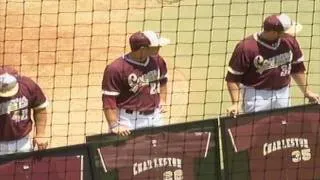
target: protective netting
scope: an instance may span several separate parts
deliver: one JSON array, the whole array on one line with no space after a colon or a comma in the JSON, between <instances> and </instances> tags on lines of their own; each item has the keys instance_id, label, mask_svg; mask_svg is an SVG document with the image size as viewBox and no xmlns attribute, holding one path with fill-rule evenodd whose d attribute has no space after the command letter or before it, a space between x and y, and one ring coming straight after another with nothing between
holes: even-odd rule
<instances>
[{"instance_id":1,"label":"protective netting","mask_svg":"<svg viewBox=\"0 0 320 180\"><path fill-rule=\"evenodd\" d=\"M230 103L228 92L225 87L224 79L228 61L236 43L247 35L260 31L263 18L270 14L284 12L303 25L303 30L297 37L304 52L308 74L308 83L315 92L320 92L320 65L319 61L320 53L320 26L319 1L294 0L276 1L250 0L146 0L57 0L53 1L39 0L0 0L0 59L2 64L15 66L21 73L34 79L44 90L50 101L49 114L51 122L48 126L51 131L47 133L51 140L51 147L73 144L83 142L86 135L107 132L107 125L102 111L101 92L101 84L103 71L106 65L116 58L129 51L128 38L132 33L141 30L153 30L171 39L172 44L162 48L160 53L166 60L169 70L169 80L168 111L165 115L166 122L171 124L212 117L223 114ZM304 100L297 87L293 87L293 104L302 104Z\"/></svg>"}]
</instances>

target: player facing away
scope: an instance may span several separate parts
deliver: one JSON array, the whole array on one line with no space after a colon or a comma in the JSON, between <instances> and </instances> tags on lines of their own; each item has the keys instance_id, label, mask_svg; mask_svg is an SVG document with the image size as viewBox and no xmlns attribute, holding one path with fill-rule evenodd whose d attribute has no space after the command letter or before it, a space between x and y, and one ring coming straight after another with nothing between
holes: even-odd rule
<instances>
[{"instance_id":1,"label":"player facing away","mask_svg":"<svg viewBox=\"0 0 320 180\"><path fill-rule=\"evenodd\" d=\"M289 89L291 77L293 78L305 97L312 103L320 103L319 95L311 91L307 86L305 73L304 58L299 44L293 35L301 30L302 26L292 20L285 14L268 16L264 21L263 27L263 31L247 37L238 43L235 48L229 63L228 72L226 77L227 85L233 105L226 110L232 116L236 116L239 112L242 105L244 112L253 112L278 108L286 107L290 106ZM242 88L244 94L240 95L240 87ZM239 103L242 99L243 104Z\"/></svg>"},{"instance_id":2,"label":"player facing away","mask_svg":"<svg viewBox=\"0 0 320 180\"><path fill-rule=\"evenodd\" d=\"M146 31L142 32L137 32L131 35L129 39L131 50L131 52L120 57L107 66L105 70L102 85L103 94L102 99L104 112L110 128L111 132L124 136L130 134L130 130L146 127L159 126L163 125L163 121L161 118L161 113L165 112L164 107L166 102L167 84L167 67L163 58L158 54L160 47L169 44L169 39L159 37L154 31Z\"/></svg>"},{"instance_id":3,"label":"player facing away","mask_svg":"<svg viewBox=\"0 0 320 180\"><path fill-rule=\"evenodd\" d=\"M16 70L7 66L0 67L0 139L0 155L19 152L27 152L33 150L33 147L37 147L40 150L46 149L48 144L47 140L45 137L45 130L47 119L47 114L46 109L48 102L40 87L32 80L28 77L18 75ZM34 129L36 133L34 139L31 134L33 123L32 118L36 124ZM31 116L33 113L33 119Z\"/></svg>"}]
</instances>

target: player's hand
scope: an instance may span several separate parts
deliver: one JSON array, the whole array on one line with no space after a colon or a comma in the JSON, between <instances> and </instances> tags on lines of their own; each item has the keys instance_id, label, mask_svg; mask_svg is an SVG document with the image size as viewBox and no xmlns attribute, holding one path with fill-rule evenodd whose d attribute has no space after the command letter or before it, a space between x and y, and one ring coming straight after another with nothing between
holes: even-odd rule
<instances>
[{"instance_id":1,"label":"player's hand","mask_svg":"<svg viewBox=\"0 0 320 180\"><path fill-rule=\"evenodd\" d=\"M127 136L131 134L129 133L131 133L129 128L124 125L118 124L115 126L111 127L111 132L115 134L117 134L121 136Z\"/></svg>"},{"instance_id":2,"label":"player's hand","mask_svg":"<svg viewBox=\"0 0 320 180\"><path fill-rule=\"evenodd\" d=\"M159 105L160 113L166 113L167 111L167 106L163 104L161 104Z\"/></svg>"},{"instance_id":3,"label":"player's hand","mask_svg":"<svg viewBox=\"0 0 320 180\"><path fill-rule=\"evenodd\" d=\"M33 145L34 149L36 146L38 150L43 150L47 149L48 145L48 138L39 136L36 136L33 140Z\"/></svg>"},{"instance_id":4,"label":"player's hand","mask_svg":"<svg viewBox=\"0 0 320 180\"><path fill-rule=\"evenodd\" d=\"M235 119L236 117L239 113L241 109L241 105L238 103L236 103L234 104L228 108L227 107L227 111L228 115L233 116Z\"/></svg>"},{"instance_id":5,"label":"player's hand","mask_svg":"<svg viewBox=\"0 0 320 180\"><path fill-rule=\"evenodd\" d=\"M310 103L320 104L320 99L319 95L310 91L308 91L305 93L305 97L308 98L308 99Z\"/></svg>"}]
</instances>

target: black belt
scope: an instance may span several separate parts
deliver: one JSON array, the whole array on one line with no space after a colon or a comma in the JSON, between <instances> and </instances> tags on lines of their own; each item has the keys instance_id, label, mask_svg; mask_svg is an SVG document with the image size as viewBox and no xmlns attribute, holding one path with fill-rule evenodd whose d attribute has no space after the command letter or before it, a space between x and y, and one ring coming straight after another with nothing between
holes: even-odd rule
<instances>
[{"instance_id":1,"label":"black belt","mask_svg":"<svg viewBox=\"0 0 320 180\"><path fill-rule=\"evenodd\" d=\"M145 115L149 115L154 113L154 110L149 110L145 111L137 111L139 115L140 114ZM133 112L135 111L131 110L126 109L125 112L129 114L133 114Z\"/></svg>"}]
</instances>

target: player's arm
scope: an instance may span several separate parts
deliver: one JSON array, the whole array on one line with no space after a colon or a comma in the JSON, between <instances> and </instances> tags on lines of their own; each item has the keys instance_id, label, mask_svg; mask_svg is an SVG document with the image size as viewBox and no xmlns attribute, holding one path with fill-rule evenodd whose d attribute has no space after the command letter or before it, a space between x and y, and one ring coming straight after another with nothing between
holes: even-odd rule
<instances>
[{"instance_id":1,"label":"player's arm","mask_svg":"<svg viewBox=\"0 0 320 180\"><path fill-rule=\"evenodd\" d=\"M126 136L130 134L130 129L125 126L120 124L119 121L119 113L118 108L106 108L105 110L104 108L104 113L109 125L109 127L112 133L118 134L122 136Z\"/></svg>"},{"instance_id":2,"label":"player's arm","mask_svg":"<svg viewBox=\"0 0 320 180\"><path fill-rule=\"evenodd\" d=\"M159 68L160 68L160 100L160 110L163 114L164 113L168 110L166 110L167 96L167 80L168 82L167 73L167 66L165 60L160 56Z\"/></svg>"},{"instance_id":3,"label":"player's arm","mask_svg":"<svg viewBox=\"0 0 320 180\"><path fill-rule=\"evenodd\" d=\"M46 124L51 122L48 122L47 113L47 109L45 108L41 108L39 109L34 109L34 113L35 127L36 131L35 144L33 145L37 145L38 149L38 150L42 150L47 148L48 144L47 138L46 135Z\"/></svg>"},{"instance_id":4,"label":"player's arm","mask_svg":"<svg viewBox=\"0 0 320 180\"><path fill-rule=\"evenodd\" d=\"M118 119L119 119L118 115L119 113L118 108L105 108L104 111L105 116L110 128L111 128L118 125L119 124Z\"/></svg>"},{"instance_id":5,"label":"player's arm","mask_svg":"<svg viewBox=\"0 0 320 180\"><path fill-rule=\"evenodd\" d=\"M160 104L166 104L167 94L167 84L164 84L160 85Z\"/></svg>"},{"instance_id":6,"label":"player's arm","mask_svg":"<svg viewBox=\"0 0 320 180\"><path fill-rule=\"evenodd\" d=\"M295 73L291 75L292 77L295 81L301 91L306 98L308 99L310 103L315 103L320 104L320 99L319 95L311 91L308 87L305 73Z\"/></svg>"},{"instance_id":7,"label":"player's arm","mask_svg":"<svg viewBox=\"0 0 320 180\"><path fill-rule=\"evenodd\" d=\"M291 72L291 76L294 80L305 97L308 98L309 102L314 103L320 103L320 99L319 95L311 91L308 86L305 71L306 69L303 62L304 60L303 54L299 45L296 39L292 38L293 56L292 67Z\"/></svg>"},{"instance_id":8,"label":"player's arm","mask_svg":"<svg viewBox=\"0 0 320 180\"><path fill-rule=\"evenodd\" d=\"M242 100L240 88L240 83L236 82L227 81L227 86L231 100L232 104L228 109L227 107L227 113L235 118L239 113L241 109L241 102Z\"/></svg>"},{"instance_id":9,"label":"player's arm","mask_svg":"<svg viewBox=\"0 0 320 180\"><path fill-rule=\"evenodd\" d=\"M160 108L160 112L163 113L167 112L166 107L167 91L167 84L162 84L164 85L160 85L160 106L159 104Z\"/></svg>"},{"instance_id":10,"label":"player's arm","mask_svg":"<svg viewBox=\"0 0 320 180\"><path fill-rule=\"evenodd\" d=\"M125 126L120 124L119 119L119 110L117 106L116 98L119 94L120 96L121 84L121 79L118 71L114 68L107 67L105 70L103 79L102 84L102 94L103 110L110 129L112 133L118 134L122 136L125 136L130 134L130 132L129 128Z\"/></svg>"},{"instance_id":11,"label":"player's arm","mask_svg":"<svg viewBox=\"0 0 320 180\"><path fill-rule=\"evenodd\" d=\"M240 83L238 82L227 81L227 86L231 100L232 104L238 104L241 102L242 96L241 98L240 87Z\"/></svg>"},{"instance_id":12,"label":"player's arm","mask_svg":"<svg viewBox=\"0 0 320 180\"><path fill-rule=\"evenodd\" d=\"M47 118L47 111L48 101L42 90L37 84L32 81L31 80L32 87L33 99L31 103L31 104L33 111L33 118L35 122L35 130L36 134L34 139L33 141L34 147L37 146L38 150L43 150L47 148L48 144L48 138L46 135L46 130L47 124L51 124L50 119Z\"/></svg>"},{"instance_id":13,"label":"player's arm","mask_svg":"<svg viewBox=\"0 0 320 180\"><path fill-rule=\"evenodd\" d=\"M242 99L241 94L240 88L240 84L242 81L244 73L246 72L249 67L249 64L248 59L245 54L242 42L240 42L236 47L229 62L228 72L227 73L226 78L227 86L231 100L232 104L228 109L227 107L227 113L232 116L235 117L240 112Z\"/></svg>"}]
</instances>

